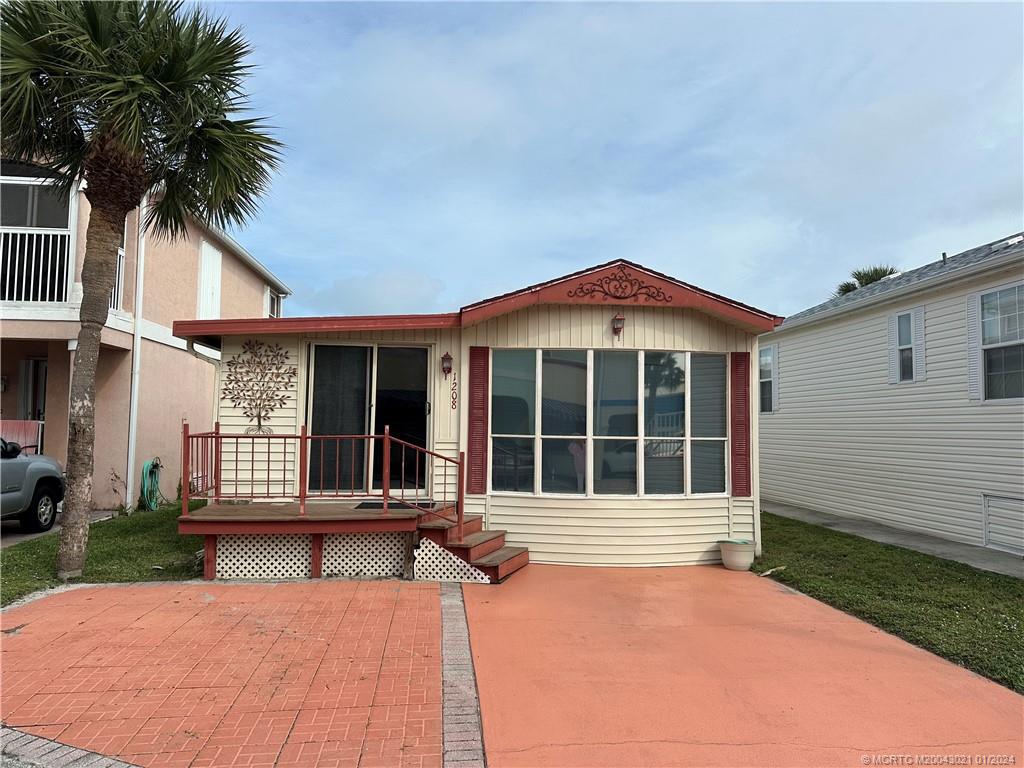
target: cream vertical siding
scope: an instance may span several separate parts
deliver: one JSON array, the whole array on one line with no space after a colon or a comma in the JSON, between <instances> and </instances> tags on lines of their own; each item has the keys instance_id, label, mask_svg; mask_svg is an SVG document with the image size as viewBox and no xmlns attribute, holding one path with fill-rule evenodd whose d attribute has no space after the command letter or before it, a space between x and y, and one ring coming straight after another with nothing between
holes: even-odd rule
<instances>
[{"instance_id":1,"label":"cream vertical siding","mask_svg":"<svg viewBox=\"0 0 1024 768\"><path fill-rule=\"evenodd\" d=\"M507 530L507 543L529 547L531 562L560 564L622 566L658 566L717 562L720 556L717 541L732 536L755 536L755 499L731 499L725 496L680 499L534 496L518 494L492 494L485 497L468 497L466 510L485 514L488 528ZM678 308L607 305L540 305L517 311L462 330L462 360L467 361L470 346L537 348L637 349L719 352L748 351L756 358L756 337L703 314ZM611 333L611 319L620 311L626 319L621 339ZM752 421L756 431L756 401L752 370ZM757 452L751 458L756 493Z\"/></svg>"},{"instance_id":2,"label":"cream vertical siding","mask_svg":"<svg viewBox=\"0 0 1024 768\"><path fill-rule=\"evenodd\" d=\"M778 344L779 411L759 417L762 498L834 514L867 518L881 523L976 545L986 544L983 522L983 494L1019 500L1024 494L1024 407L1020 401L969 401L966 319L967 295L1020 279L1020 268L920 293L801 328L779 331L762 337L762 343ZM924 306L926 380L889 384L887 326L890 315Z\"/></svg>"}]
</instances>

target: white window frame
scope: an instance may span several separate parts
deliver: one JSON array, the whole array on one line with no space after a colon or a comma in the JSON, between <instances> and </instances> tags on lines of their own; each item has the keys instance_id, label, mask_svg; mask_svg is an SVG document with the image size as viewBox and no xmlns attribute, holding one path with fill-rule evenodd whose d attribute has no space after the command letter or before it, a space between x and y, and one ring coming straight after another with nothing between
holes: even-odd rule
<instances>
[{"instance_id":1,"label":"white window frame","mask_svg":"<svg viewBox=\"0 0 1024 768\"><path fill-rule=\"evenodd\" d=\"M925 305L920 305L893 312L888 317L888 354L889 384L908 385L926 380L925 315ZM911 349L911 377L904 380L900 364L901 351ZM910 334L910 342L901 344L899 338L899 319L905 316L909 318Z\"/></svg>"},{"instance_id":2,"label":"white window frame","mask_svg":"<svg viewBox=\"0 0 1024 768\"><path fill-rule=\"evenodd\" d=\"M1016 404L1024 402L1024 398L988 398L987 393L987 372L985 360L985 350L1001 348L1024 344L1024 340L1018 340L984 344L982 301L985 296L1012 288L1024 288L1024 281L995 286L981 290L973 297L977 302L978 312L975 330L978 342L978 350L975 362L980 374L980 393L982 402L991 403Z\"/></svg>"},{"instance_id":3,"label":"white window frame","mask_svg":"<svg viewBox=\"0 0 1024 768\"><path fill-rule=\"evenodd\" d=\"M222 312L222 296L223 252L208 240L200 240L198 266L196 319L220 319Z\"/></svg>"},{"instance_id":4,"label":"white window frame","mask_svg":"<svg viewBox=\"0 0 1024 768\"><path fill-rule=\"evenodd\" d=\"M283 297L280 293L271 290L269 291L268 312L268 317L273 318L279 318L283 316Z\"/></svg>"},{"instance_id":5,"label":"white window frame","mask_svg":"<svg viewBox=\"0 0 1024 768\"><path fill-rule=\"evenodd\" d=\"M915 382L916 370L914 355L914 320L912 311L901 312L896 314L896 348L897 382L901 384ZM901 344L899 338L899 328L901 319L905 317L908 321L909 339L908 343ZM902 360L902 351L909 350L911 355L910 359L911 363L910 375L908 379L903 377Z\"/></svg>"},{"instance_id":6,"label":"white window frame","mask_svg":"<svg viewBox=\"0 0 1024 768\"><path fill-rule=\"evenodd\" d=\"M625 350L546 347L535 349L534 435L493 434L491 426L493 414L493 356L496 351L522 350L516 347L491 347L488 378L488 445L487 488L490 496L561 498L566 499L657 499L728 498L731 494L731 379L730 375L731 353L722 352L657 349L635 349ZM543 351L585 351L587 364L586 420L586 434L574 438L584 440L586 447L586 480L584 493L542 492L542 444L543 356ZM684 494L644 493L644 451L646 442L643 388L645 352L670 352L684 355L684 435L679 437L652 438L684 443ZM600 351L627 351L637 354L638 396L638 427L636 436L594 436L593 382L594 353ZM725 381L725 410L726 432L724 437L693 437L691 425L691 361L694 354L718 355L724 358L726 370ZM636 471L638 492L631 494L594 493L594 440L635 440L637 445ZM534 447L533 491L494 490L492 483L494 439L509 438L532 439ZM692 446L693 442L718 442L723 444L724 460L724 490L720 492L693 493L692 488ZM573 439L573 436L549 436L548 439Z\"/></svg>"},{"instance_id":7,"label":"white window frame","mask_svg":"<svg viewBox=\"0 0 1024 768\"><path fill-rule=\"evenodd\" d=\"M757 406L759 414L771 414L778 411L778 400L779 396L778 387L778 344L759 346L757 358ZM771 383L771 389L769 410L763 410L761 406L761 385L764 381ZM761 354L769 350L772 354L771 366L768 378L763 378L761 372Z\"/></svg>"}]
</instances>

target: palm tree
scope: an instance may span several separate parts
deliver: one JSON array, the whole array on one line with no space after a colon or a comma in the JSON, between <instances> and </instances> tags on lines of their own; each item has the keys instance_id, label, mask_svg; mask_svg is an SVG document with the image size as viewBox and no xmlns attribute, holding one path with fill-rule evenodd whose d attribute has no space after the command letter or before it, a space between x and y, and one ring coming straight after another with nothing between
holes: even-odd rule
<instances>
[{"instance_id":1,"label":"palm tree","mask_svg":"<svg viewBox=\"0 0 1024 768\"><path fill-rule=\"evenodd\" d=\"M243 62L251 49L238 29L232 30L198 6L172 2L97 2L57 0L11 0L3 5L0 70L2 150L6 158L37 163L57 173L59 187L68 193L82 180L91 209L82 274L83 292L77 350L71 384L66 496L56 573L62 580L80 575L85 561L95 438L95 380L101 331L107 319L109 296L114 284L117 251L126 215L148 197L144 226L173 238L183 236L189 218L222 227L251 219L277 165L281 145L267 134L261 120L236 116L247 105L242 83L250 68Z\"/></svg>"},{"instance_id":2,"label":"palm tree","mask_svg":"<svg viewBox=\"0 0 1024 768\"><path fill-rule=\"evenodd\" d=\"M836 297L845 295L887 277L898 273L897 269L890 265L878 265L854 270L851 274L852 280L843 281L837 287L834 293Z\"/></svg>"}]
</instances>

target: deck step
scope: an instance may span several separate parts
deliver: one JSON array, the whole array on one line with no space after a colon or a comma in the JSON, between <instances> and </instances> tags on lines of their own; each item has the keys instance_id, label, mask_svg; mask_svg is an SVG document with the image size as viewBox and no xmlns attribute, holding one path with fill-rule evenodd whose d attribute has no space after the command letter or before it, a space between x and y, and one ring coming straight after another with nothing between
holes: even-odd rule
<instances>
[{"instance_id":1,"label":"deck step","mask_svg":"<svg viewBox=\"0 0 1024 768\"><path fill-rule=\"evenodd\" d=\"M466 534L462 541L450 541L443 546L468 562L472 562L504 547L506 530L483 530L474 533Z\"/></svg>"},{"instance_id":2,"label":"deck step","mask_svg":"<svg viewBox=\"0 0 1024 768\"><path fill-rule=\"evenodd\" d=\"M452 541L456 540L457 534L457 525L454 521L432 517L421 517L417 526L422 537L428 539L441 546L445 546ZM478 532L482 530L483 522L482 516L476 515L467 515L464 519L463 531L464 535Z\"/></svg>"},{"instance_id":3,"label":"deck step","mask_svg":"<svg viewBox=\"0 0 1024 768\"><path fill-rule=\"evenodd\" d=\"M489 576L493 584L503 581L516 571L526 566L529 562L529 553L527 547L513 546L505 546L477 559L472 560L471 564Z\"/></svg>"}]
</instances>

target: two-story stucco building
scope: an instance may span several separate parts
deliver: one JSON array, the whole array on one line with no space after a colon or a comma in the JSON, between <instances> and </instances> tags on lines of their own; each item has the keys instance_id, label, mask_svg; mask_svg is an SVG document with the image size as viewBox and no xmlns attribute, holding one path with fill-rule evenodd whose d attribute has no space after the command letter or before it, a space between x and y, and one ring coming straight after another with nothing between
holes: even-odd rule
<instances>
[{"instance_id":1,"label":"two-story stucco building","mask_svg":"<svg viewBox=\"0 0 1024 768\"><path fill-rule=\"evenodd\" d=\"M211 425L214 411L216 350L191 349L171 332L172 321L184 318L278 317L289 288L226 233L191 223L187 237L175 241L141 230L138 209L128 216L97 372L96 435L94 477L94 504L101 509L135 505L140 489L140 472L144 462L159 456L162 466L161 491L173 499L180 474L180 441L176 438L183 420ZM67 453L69 391L79 325L82 268L90 207L82 190L61 196L52 188L47 172L29 165L4 161L0 170L0 338L0 415L4 437L21 443L42 443L42 451L64 462Z\"/></svg>"}]
</instances>

